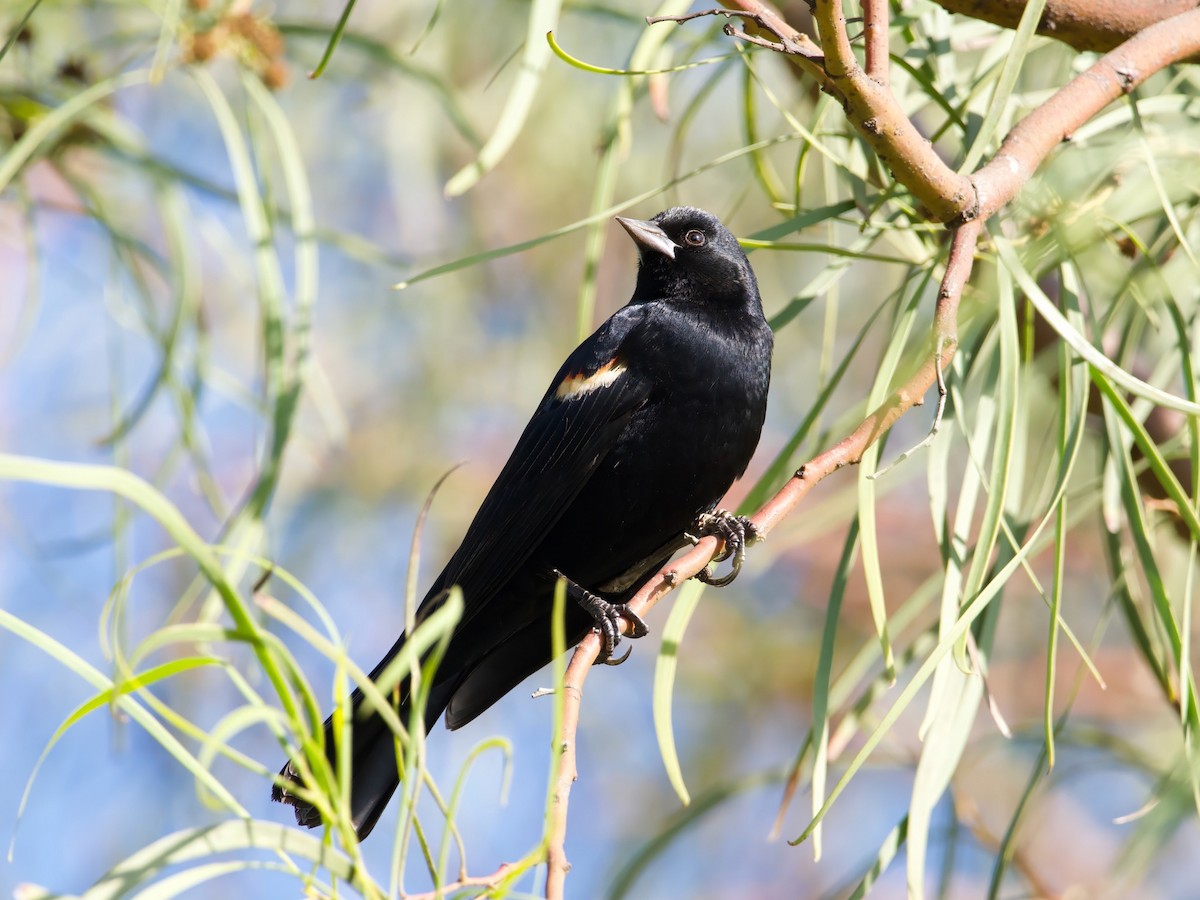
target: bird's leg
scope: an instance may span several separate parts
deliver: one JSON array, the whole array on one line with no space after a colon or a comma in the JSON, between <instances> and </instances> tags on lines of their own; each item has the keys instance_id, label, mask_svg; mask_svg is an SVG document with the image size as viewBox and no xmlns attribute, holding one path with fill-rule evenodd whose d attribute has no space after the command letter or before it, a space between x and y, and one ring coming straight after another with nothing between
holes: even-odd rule
<instances>
[{"instance_id":1,"label":"bird's leg","mask_svg":"<svg viewBox=\"0 0 1200 900\"><path fill-rule=\"evenodd\" d=\"M555 577L565 580L567 597L572 599L591 615L595 623L595 629L602 639L602 647L596 662L608 665L617 665L625 661L629 653L616 660L612 660L612 653L620 641L621 635L617 620L624 619L630 624L629 638L641 638L650 632L644 621L625 604L614 604L587 590L556 569L553 573Z\"/></svg>"},{"instance_id":2,"label":"bird's leg","mask_svg":"<svg viewBox=\"0 0 1200 900\"><path fill-rule=\"evenodd\" d=\"M712 561L719 562L732 558L732 569L728 574L719 578L712 575L706 567L695 576L697 580L712 586L722 587L731 583L737 576L744 562L746 546L760 538L757 529L749 517L737 515L723 509L717 509L710 513L703 513L698 517L694 526L695 534L684 534L694 544L701 538L709 535L720 537L724 545L723 552Z\"/></svg>"}]
</instances>

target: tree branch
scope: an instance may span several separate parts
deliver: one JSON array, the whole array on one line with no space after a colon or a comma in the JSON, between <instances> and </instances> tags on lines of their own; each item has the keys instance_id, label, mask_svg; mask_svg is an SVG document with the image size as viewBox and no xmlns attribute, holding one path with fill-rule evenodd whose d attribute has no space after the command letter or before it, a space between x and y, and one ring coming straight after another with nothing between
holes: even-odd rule
<instances>
[{"instance_id":1,"label":"tree branch","mask_svg":"<svg viewBox=\"0 0 1200 900\"><path fill-rule=\"evenodd\" d=\"M789 48L789 42L801 39L811 44L806 37L786 23L777 11L758 0L736 0L735 4L745 10L744 17L778 39L779 44L772 47L802 65L806 72L814 68L821 90L838 99L851 123L893 174L929 210L930 218L942 222L963 219L965 211L975 207L975 193L969 179L953 170L942 160L908 117L887 86L886 78L881 82L869 76L859 64L852 50L839 0L816 0L814 13L824 48L823 69L811 52L798 53ZM727 10L711 10L686 17L695 18L701 15L730 15ZM880 41L878 35L872 41L878 58ZM879 25L878 10L873 10L873 22Z\"/></svg>"},{"instance_id":2,"label":"tree branch","mask_svg":"<svg viewBox=\"0 0 1200 900\"><path fill-rule=\"evenodd\" d=\"M794 509L812 487L834 471L860 462L863 453L909 409L920 402L925 394L937 381L938 364L932 356L910 379L873 412L847 437L800 468L795 476L753 516L753 521L764 535ZM943 371L948 368L957 347L956 319L961 294L972 269L974 253L981 227L978 221L967 223L956 230L938 296L933 327L935 347L941 345L940 366Z\"/></svg>"},{"instance_id":3,"label":"tree branch","mask_svg":"<svg viewBox=\"0 0 1200 900\"><path fill-rule=\"evenodd\" d=\"M848 120L890 170L895 178L913 193L934 220L945 222L953 219L974 202L974 192L968 179L950 168L934 150L931 144L908 117L888 87L871 79L859 65L851 50L840 0L817 0L813 13L828 57L832 59L834 67L825 66L830 78L839 91Z\"/></svg>"},{"instance_id":4,"label":"tree branch","mask_svg":"<svg viewBox=\"0 0 1200 900\"><path fill-rule=\"evenodd\" d=\"M956 319L961 294L970 275L981 224L977 221L965 223L955 231L938 296L933 326L935 347L941 347L940 360L931 357L913 376L841 442L800 467L795 476L750 518L763 538L796 507L811 488L836 470L860 462L863 453L907 410L921 402L925 393L936 383L938 368L948 368L957 346ZM568 864L564 848L569 795L577 776L576 745L583 684L597 658L601 646L599 635L591 631L576 648L564 675L564 703L562 725L554 745L561 754L552 808L551 838L547 853L548 869L546 891L547 900L562 900ZM627 603L631 611L641 616L674 588L705 568L722 549L720 539L710 536L699 541L687 554L666 565ZM621 633L628 632L628 622L621 620Z\"/></svg>"},{"instance_id":5,"label":"tree branch","mask_svg":"<svg viewBox=\"0 0 1200 900\"><path fill-rule=\"evenodd\" d=\"M927 208L930 219L952 224L990 216L1012 200L1038 166L1060 142L1115 99L1126 94L1166 66L1200 54L1200 8L1156 23L1100 59L1012 129L994 158L969 178L956 172L942 160L904 112L886 84L871 78L858 63L850 44L840 0L815 0L814 13L825 49L821 89L840 99L849 121L901 183ZM791 46L795 32L776 12L757 0L746 0L737 4L755 11L741 14L777 38L780 43L768 45L793 59L802 57L807 66L818 66L818 60L806 47L802 54ZM711 10L681 18L737 14L724 10ZM726 28L734 36L745 36Z\"/></svg>"},{"instance_id":6,"label":"tree branch","mask_svg":"<svg viewBox=\"0 0 1200 900\"><path fill-rule=\"evenodd\" d=\"M987 219L1012 200L1043 161L1062 141L1069 140L1074 131L1114 100L1131 91L1161 69L1200 52L1200 8L1155 24L1106 55L1071 81L1014 127L1005 138L997 154L971 177L978 198L974 208L964 212L963 217Z\"/></svg>"},{"instance_id":7,"label":"tree branch","mask_svg":"<svg viewBox=\"0 0 1200 900\"><path fill-rule=\"evenodd\" d=\"M888 0L863 0L864 27L865 67L867 75L875 82L885 87L889 85L889 19Z\"/></svg>"},{"instance_id":8,"label":"tree branch","mask_svg":"<svg viewBox=\"0 0 1200 900\"><path fill-rule=\"evenodd\" d=\"M1085 51L1107 52L1158 22L1195 9L1198 0L1048 0L1037 27L1039 34L1059 40L1078 50ZM1011 29L1016 29L1028 0L934 0L944 9Z\"/></svg>"}]
</instances>

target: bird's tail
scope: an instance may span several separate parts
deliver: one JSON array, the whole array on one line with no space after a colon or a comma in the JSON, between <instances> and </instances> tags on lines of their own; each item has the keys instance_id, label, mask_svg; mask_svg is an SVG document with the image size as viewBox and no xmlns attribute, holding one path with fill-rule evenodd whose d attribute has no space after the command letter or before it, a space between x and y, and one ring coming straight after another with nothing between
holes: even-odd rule
<instances>
[{"instance_id":1,"label":"bird's tail","mask_svg":"<svg viewBox=\"0 0 1200 900\"><path fill-rule=\"evenodd\" d=\"M367 838L399 784L396 744L392 730L381 716L366 704L361 690L355 689L348 704L352 717L350 749L350 814L359 840ZM272 800L294 806L298 824L311 828L319 826L322 820L317 808L294 794L285 785L275 784L272 790ZM427 732L443 713L453 692L453 684L435 682L427 700L424 719ZM409 684L406 679L399 686L400 701L395 708L401 723L408 727L412 711ZM324 723L324 745L327 758L333 770L338 771L333 719L331 715ZM293 761L289 760L279 773L288 783L302 784L300 774ZM403 636L371 674L372 681L376 678L405 643Z\"/></svg>"}]
</instances>

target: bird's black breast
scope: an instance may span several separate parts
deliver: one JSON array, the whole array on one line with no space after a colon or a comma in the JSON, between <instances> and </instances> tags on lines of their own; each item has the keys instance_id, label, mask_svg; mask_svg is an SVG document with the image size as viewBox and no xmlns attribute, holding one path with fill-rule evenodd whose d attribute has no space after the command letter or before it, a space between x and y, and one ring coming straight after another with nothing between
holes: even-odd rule
<instances>
[{"instance_id":1,"label":"bird's black breast","mask_svg":"<svg viewBox=\"0 0 1200 900\"><path fill-rule=\"evenodd\" d=\"M604 585L677 541L699 513L712 509L746 467L757 444L765 415L772 335L761 315L739 319L733 315L719 319L663 305L648 312L641 326L629 335L622 349L629 377L645 379L647 400L629 419L617 440L549 534L535 557L593 590L604 590Z\"/></svg>"}]
</instances>

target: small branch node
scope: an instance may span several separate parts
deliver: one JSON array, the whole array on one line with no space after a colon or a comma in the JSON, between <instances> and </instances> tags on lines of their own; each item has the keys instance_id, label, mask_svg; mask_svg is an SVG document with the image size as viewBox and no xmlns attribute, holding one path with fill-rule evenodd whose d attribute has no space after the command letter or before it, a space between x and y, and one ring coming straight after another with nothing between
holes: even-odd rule
<instances>
[{"instance_id":1,"label":"small branch node","mask_svg":"<svg viewBox=\"0 0 1200 900\"><path fill-rule=\"evenodd\" d=\"M775 12L746 11L715 8L683 15L646 17L647 23L672 22L678 24L704 17L721 16L729 20L736 18L753 23L774 37L777 41L771 41L745 32L734 27L730 20L721 28L724 34L757 46L787 55L796 56L823 65L824 59L820 49L807 36L788 28Z\"/></svg>"}]
</instances>

